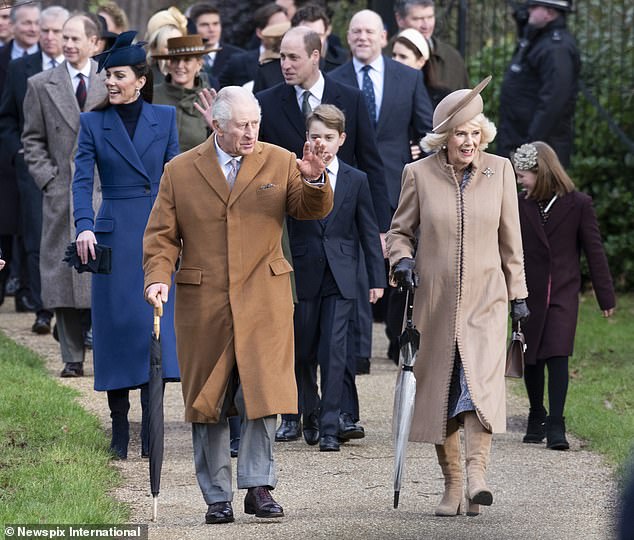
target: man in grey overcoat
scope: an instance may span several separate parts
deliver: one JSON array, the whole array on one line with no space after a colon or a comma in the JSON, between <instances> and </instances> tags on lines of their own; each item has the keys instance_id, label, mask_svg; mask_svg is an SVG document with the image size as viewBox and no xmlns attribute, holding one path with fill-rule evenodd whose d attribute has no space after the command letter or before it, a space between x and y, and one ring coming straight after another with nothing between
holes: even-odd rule
<instances>
[{"instance_id":1,"label":"man in grey overcoat","mask_svg":"<svg viewBox=\"0 0 634 540\"><path fill-rule=\"evenodd\" d=\"M77 273L62 261L66 248L75 238L71 200L72 164L79 128L79 114L96 106L106 98L106 90L102 78L96 74L96 63L89 58L94 54L98 36L98 28L90 18L83 14L77 14L66 21L63 28L63 53L66 60L57 67L33 76L28 81L24 104L25 122L22 137L26 162L37 185L43 192L43 219L40 261L43 304L55 309L58 333L64 367L61 377L83 376L84 344L82 320L86 318L86 310L90 308L90 275Z\"/></svg>"}]
</instances>

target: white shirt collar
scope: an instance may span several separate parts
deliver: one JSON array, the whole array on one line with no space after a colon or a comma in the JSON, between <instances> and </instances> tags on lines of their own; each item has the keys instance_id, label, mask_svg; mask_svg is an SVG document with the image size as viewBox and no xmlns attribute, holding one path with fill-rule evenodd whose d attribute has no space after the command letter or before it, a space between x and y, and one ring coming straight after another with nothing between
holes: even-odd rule
<instances>
[{"instance_id":1,"label":"white shirt collar","mask_svg":"<svg viewBox=\"0 0 634 540\"><path fill-rule=\"evenodd\" d=\"M24 55L25 50L27 54L35 54L38 50L38 45L37 43L33 45L26 49L23 48L17 44L17 43L14 39L11 54L11 59L15 59L20 58Z\"/></svg>"},{"instance_id":2,"label":"white shirt collar","mask_svg":"<svg viewBox=\"0 0 634 540\"><path fill-rule=\"evenodd\" d=\"M294 87L298 101L301 101L304 91L308 90L313 97L314 97L321 103L324 91L325 85L325 80L321 71L319 71L319 78L311 88L305 89L300 86L296 85Z\"/></svg>"},{"instance_id":3,"label":"white shirt collar","mask_svg":"<svg viewBox=\"0 0 634 540\"><path fill-rule=\"evenodd\" d=\"M328 176L333 192L335 191L338 176L339 164L337 156L335 156L331 162L326 168L328 173Z\"/></svg>"},{"instance_id":4,"label":"white shirt collar","mask_svg":"<svg viewBox=\"0 0 634 540\"><path fill-rule=\"evenodd\" d=\"M225 152L219 145L217 139L217 134L214 134L214 143L219 163L223 168L226 167L231 160L234 159L241 163L242 156L232 156Z\"/></svg>"},{"instance_id":5,"label":"white shirt collar","mask_svg":"<svg viewBox=\"0 0 634 540\"><path fill-rule=\"evenodd\" d=\"M374 61L369 64L371 67L379 73L382 74L384 70L384 60L383 55L379 55ZM353 57L352 61L356 73L358 74L363 68L366 64L361 63L360 61Z\"/></svg>"},{"instance_id":6,"label":"white shirt collar","mask_svg":"<svg viewBox=\"0 0 634 540\"><path fill-rule=\"evenodd\" d=\"M50 62L53 58L48 55L44 52L42 50L41 54L42 58L42 64L43 70L46 70L51 68ZM58 66L64 61L64 57L63 54L62 54L57 57L53 59L56 61L56 65Z\"/></svg>"},{"instance_id":7,"label":"white shirt collar","mask_svg":"<svg viewBox=\"0 0 634 540\"><path fill-rule=\"evenodd\" d=\"M67 61L66 64L71 80L74 80L77 74L81 73L86 79L90 79L91 69L91 63L89 59L84 66L79 70L75 68Z\"/></svg>"}]
</instances>

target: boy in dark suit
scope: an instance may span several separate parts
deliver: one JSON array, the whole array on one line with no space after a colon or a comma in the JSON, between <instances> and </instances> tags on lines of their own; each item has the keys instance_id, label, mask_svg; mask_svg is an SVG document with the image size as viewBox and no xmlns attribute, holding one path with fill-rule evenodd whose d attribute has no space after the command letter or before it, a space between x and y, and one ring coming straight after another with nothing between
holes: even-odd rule
<instances>
[{"instance_id":1,"label":"boy in dark suit","mask_svg":"<svg viewBox=\"0 0 634 540\"><path fill-rule=\"evenodd\" d=\"M347 346L348 323L353 316L357 293L357 257L362 246L368 271L370 302L374 303L382 296L386 281L378 227L366 174L337 159L337 152L345 140L345 118L341 110L332 105L319 105L307 117L307 137L311 145L320 138L325 148L324 159L335 196L333 210L325 219L302 221L289 218L288 227L295 272L298 302L294 316L295 342L295 365L300 407L304 414L304 436L308 444L320 443L320 451L338 451L341 416L341 401L346 371L354 377L355 367L348 361ZM316 373L317 363L321 371L321 404L317 390Z\"/></svg>"}]
</instances>

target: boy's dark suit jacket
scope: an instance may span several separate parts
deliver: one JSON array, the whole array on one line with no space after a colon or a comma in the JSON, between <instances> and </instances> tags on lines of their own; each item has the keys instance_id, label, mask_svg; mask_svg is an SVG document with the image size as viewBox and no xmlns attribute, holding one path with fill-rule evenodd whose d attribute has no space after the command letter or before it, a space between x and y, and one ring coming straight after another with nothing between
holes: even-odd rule
<instances>
[{"instance_id":1,"label":"boy's dark suit jacket","mask_svg":"<svg viewBox=\"0 0 634 540\"><path fill-rule=\"evenodd\" d=\"M384 232L389 229L391 218L384 169L363 97L360 91L337 82L324 73L325 84L322 102L336 106L343 111L346 117L346 140L338 154L339 159L356 166L367 174L377 221L380 231ZM259 138L264 141L281 146L301 157L306 135L305 121L299 108L294 87L283 83L256 94L262 110L262 120Z\"/></svg>"},{"instance_id":2,"label":"boy's dark suit jacket","mask_svg":"<svg viewBox=\"0 0 634 540\"><path fill-rule=\"evenodd\" d=\"M379 237L379 232L373 208L366 174L349 166L339 159L339 170L337 176L333 209L325 219L302 221L289 218L288 227L294 266L298 299L305 300L318 297L327 263L343 297L347 299L356 299L358 295L357 259L360 253L359 244L363 247L369 279L370 288L386 288L385 270Z\"/></svg>"},{"instance_id":3,"label":"boy's dark suit jacket","mask_svg":"<svg viewBox=\"0 0 634 540\"><path fill-rule=\"evenodd\" d=\"M573 351L581 283L580 254L583 249L587 259L595 294L602 311L615 307L615 298L611 276L602 243L596 216L589 196L575 190L556 200L550 212L550 216L546 224L542 225L537 202L521 194L519 198L519 209L527 284L529 293L527 301L531 314L529 319L522 327L526 337L527 348L525 362L534 365L536 358L543 359L555 356L570 356Z\"/></svg>"}]
</instances>

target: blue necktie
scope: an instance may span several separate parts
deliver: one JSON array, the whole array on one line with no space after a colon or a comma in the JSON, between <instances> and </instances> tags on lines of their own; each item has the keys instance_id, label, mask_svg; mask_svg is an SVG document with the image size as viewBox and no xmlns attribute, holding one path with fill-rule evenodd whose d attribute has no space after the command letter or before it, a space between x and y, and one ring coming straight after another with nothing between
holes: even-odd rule
<instances>
[{"instance_id":1,"label":"blue necktie","mask_svg":"<svg viewBox=\"0 0 634 540\"><path fill-rule=\"evenodd\" d=\"M376 103L374 90L372 81L369 75L369 70L372 69L368 64L362 68L363 74L363 78L362 93L364 97L370 118L373 126L376 126Z\"/></svg>"}]
</instances>

